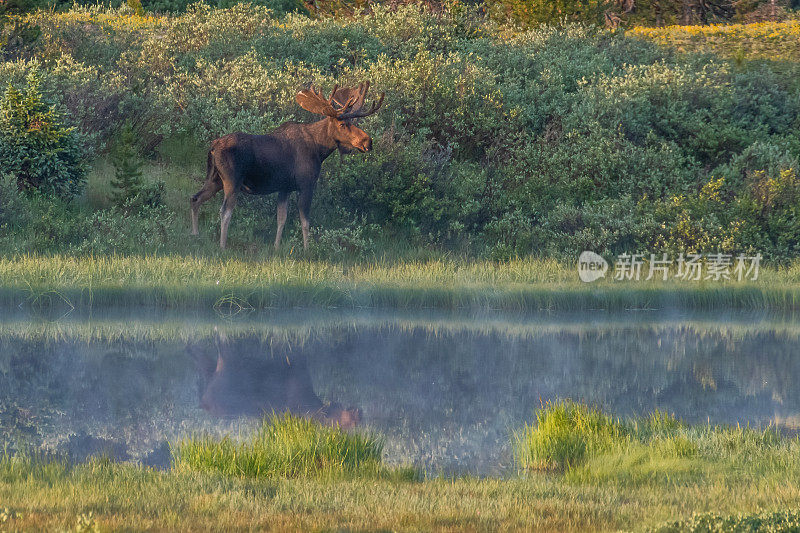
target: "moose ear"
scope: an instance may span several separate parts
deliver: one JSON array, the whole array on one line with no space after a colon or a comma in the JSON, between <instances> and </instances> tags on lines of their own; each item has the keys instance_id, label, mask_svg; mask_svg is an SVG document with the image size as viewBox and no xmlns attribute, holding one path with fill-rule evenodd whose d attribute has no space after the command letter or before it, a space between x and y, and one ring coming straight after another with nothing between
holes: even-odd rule
<instances>
[{"instance_id":1,"label":"moose ear","mask_svg":"<svg viewBox=\"0 0 800 533\"><path fill-rule=\"evenodd\" d=\"M302 108L312 113L331 116L335 116L335 111L330 104L330 103L323 100L314 92L310 89L305 89L296 94L296 101Z\"/></svg>"}]
</instances>

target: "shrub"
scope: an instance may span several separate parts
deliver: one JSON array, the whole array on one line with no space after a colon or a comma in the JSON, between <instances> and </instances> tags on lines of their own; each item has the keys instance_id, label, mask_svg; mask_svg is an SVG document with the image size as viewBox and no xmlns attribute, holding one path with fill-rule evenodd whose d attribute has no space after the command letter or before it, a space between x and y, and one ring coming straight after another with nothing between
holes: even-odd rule
<instances>
[{"instance_id":1,"label":"shrub","mask_svg":"<svg viewBox=\"0 0 800 533\"><path fill-rule=\"evenodd\" d=\"M163 13L184 13L190 5L196 4L198 0L133 0L142 6L149 11ZM300 0L245 0L245 3L269 8L277 15L283 15L287 13L295 12L308 14L308 10ZM212 6L222 8L228 8L243 0L205 0L205 3ZM130 3L132 0L126 0Z\"/></svg>"},{"instance_id":2,"label":"shrub","mask_svg":"<svg viewBox=\"0 0 800 533\"><path fill-rule=\"evenodd\" d=\"M293 102L297 89L312 81L323 88L370 79L374 92L387 91L385 108L362 124L375 140L375 152L326 161L313 206L319 253L367 255L382 241L463 251L501 259L530 253L570 258L586 248L607 253L636 250L756 251L781 262L797 254L797 203L789 170L798 171L800 110L794 64L731 62L686 54L652 43L680 33L679 45L691 50L722 35L723 49L746 47L751 52L777 53L775 42L796 32L796 24L732 30L676 29L632 35L572 23L520 31L484 18L477 7L447 1L439 12L428 7L375 5L367 12L341 18L290 14L280 18L263 6L239 3L223 10L198 2L181 15L139 17L124 9L73 7L69 12L26 15L25 20L41 28L43 36L25 48L25 58L0 64L0 80L18 85L33 71L42 73L42 92L53 96L97 151L103 151L121 123L129 119L136 133L135 152L181 168L201 165L210 139L235 131L264 134L286 120L313 120ZM263 200L268 216L243 198L233 221L233 233L253 242L243 248L253 252L274 235L274 199ZM177 177L167 190L156 183L128 205L126 216L170 191L170 213L183 212L186 182ZM358 233L356 220L381 226L380 234ZM704 187L723 178L717 197L704 197Z\"/></svg>"},{"instance_id":3,"label":"shrub","mask_svg":"<svg viewBox=\"0 0 800 533\"><path fill-rule=\"evenodd\" d=\"M29 221L31 214L28 203L19 190L15 177L8 175L0 176L0 229L5 229L23 226Z\"/></svg>"},{"instance_id":4,"label":"shrub","mask_svg":"<svg viewBox=\"0 0 800 533\"><path fill-rule=\"evenodd\" d=\"M749 514L743 513L735 515L722 515L714 513L698 513L689 518L666 523L650 530L656 533L694 533L717 532L723 533L728 532L763 532L778 531L787 532L800 530L800 512L791 510L767 511Z\"/></svg>"},{"instance_id":5,"label":"shrub","mask_svg":"<svg viewBox=\"0 0 800 533\"><path fill-rule=\"evenodd\" d=\"M380 227L376 224L369 224L363 216L361 219L356 219L341 227L328 228L324 227L315 228L312 235L315 242L314 247L315 252L322 258L335 258L340 259L344 257L363 258L370 257L375 251L375 244L371 236L380 233Z\"/></svg>"},{"instance_id":6,"label":"shrub","mask_svg":"<svg viewBox=\"0 0 800 533\"><path fill-rule=\"evenodd\" d=\"M135 15L140 16L144 16L144 9L141 0L126 0L127 6L132 10Z\"/></svg>"},{"instance_id":7,"label":"shrub","mask_svg":"<svg viewBox=\"0 0 800 533\"><path fill-rule=\"evenodd\" d=\"M489 2L490 7L496 16L507 17L526 25L540 25L545 24L556 25L568 22L581 22L590 24L601 25L605 24L605 13L611 10L615 5L614 0L504 0L500 1Z\"/></svg>"},{"instance_id":8,"label":"shrub","mask_svg":"<svg viewBox=\"0 0 800 533\"><path fill-rule=\"evenodd\" d=\"M26 88L21 91L10 84L0 102L0 162L6 171L15 175L20 188L33 189L71 199L81 193L85 184L86 153L81 136L73 128L65 126L56 108L45 101L41 92L38 73L34 71L28 76Z\"/></svg>"}]
</instances>

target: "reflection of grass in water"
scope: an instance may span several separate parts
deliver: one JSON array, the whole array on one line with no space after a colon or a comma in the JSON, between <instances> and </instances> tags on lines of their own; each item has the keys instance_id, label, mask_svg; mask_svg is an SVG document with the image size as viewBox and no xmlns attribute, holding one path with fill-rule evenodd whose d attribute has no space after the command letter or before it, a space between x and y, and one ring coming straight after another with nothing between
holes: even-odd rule
<instances>
[{"instance_id":1,"label":"reflection of grass in water","mask_svg":"<svg viewBox=\"0 0 800 533\"><path fill-rule=\"evenodd\" d=\"M518 259L503 263L484 261L436 261L393 264L367 263L346 266L333 262L288 259L279 257L259 261L171 256L145 257L75 257L26 255L0 261L0 302L16 304L34 294L56 291L78 308L99 307L123 304L210 308L220 301L244 301L256 308L303 306L414 308L498 308L512 310L640 309L673 307L696 308L796 309L800 300L800 263L781 270L763 268L758 282L639 282L615 283L607 280L585 285L578 280L575 267L550 260Z\"/></svg>"},{"instance_id":2,"label":"reflection of grass in water","mask_svg":"<svg viewBox=\"0 0 800 533\"><path fill-rule=\"evenodd\" d=\"M309 340L353 329L376 332L383 334L424 330L433 335L480 335L497 334L507 339L529 340L552 333L585 334L617 333L634 331L660 333L673 331L677 328L700 335L717 334L738 338L759 333L774 334L792 340L800 339L800 321L792 312L781 315L747 312L720 315L716 312L704 312L675 314L656 312L625 312L609 313L579 312L564 314L542 313L492 313L472 315L456 312L439 312L376 310L333 310L311 309L253 313L242 303L241 309L231 301L222 313L188 315L184 312L147 309L136 312L105 310L101 313L82 315L72 313L55 322L36 315L0 317L0 338L48 341L70 339L85 342L142 341L187 341L215 337L217 329L231 336L255 336L265 341L302 345Z\"/></svg>"},{"instance_id":3,"label":"reflection of grass in water","mask_svg":"<svg viewBox=\"0 0 800 533\"><path fill-rule=\"evenodd\" d=\"M391 473L382 467L383 440L375 435L345 432L338 427L328 427L309 419L287 414L266 418L255 434L245 441L236 442L227 437L220 440L209 437L195 437L182 441L175 446L175 465L178 470L213 471L232 476L276 478L351 476L372 476ZM415 476L413 472L401 469L394 474Z\"/></svg>"},{"instance_id":4,"label":"reflection of grass in water","mask_svg":"<svg viewBox=\"0 0 800 533\"><path fill-rule=\"evenodd\" d=\"M573 482L635 484L647 482L664 483L680 483L726 477L730 479L744 478L754 475L767 476L776 472L792 473L794 479L800 474L800 440L796 438L782 438L773 427L762 430L740 427L718 426L689 426L671 416L657 411L648 416L625 420L616 419L593 407L570 401L546 403L537 414L536 425L528 425L513 437L519 463L524 469L553 470L564 473L565 479Z\"/></svg>"}]
</instances>

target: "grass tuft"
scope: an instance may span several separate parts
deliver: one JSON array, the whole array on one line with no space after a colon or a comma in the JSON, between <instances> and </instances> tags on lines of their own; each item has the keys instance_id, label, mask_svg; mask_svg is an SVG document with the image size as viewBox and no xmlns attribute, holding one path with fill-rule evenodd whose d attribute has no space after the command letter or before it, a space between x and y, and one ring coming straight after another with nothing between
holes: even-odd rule
<instances>
[{"instance_id":1,"label":"grass tuft","mask_svg":"<svg viewBox=\"0 0 800 533\"><path fill-rule=\"evenodd\" d=\"M347 433L338 427L328 427L309 419L286 414L266 418L254 436L242 442L237 442L227 437L217 440L207 436L194 437L177 444L176 449L175 466L177 470L214 471L237 477L293 478L304 477L320 478L353 475L377 475L381 473L382 463L383 440L372 434Z\"/></svg>"},{"instance_id":2,"label":"grass tuft","mask_svg":"<svg viewBox=\"0 0 800 533\"><path fill-rule=\"evenodd\" d=\"M737 479L743 475L741 460L747 458L749 471L767 477L777 471L800 472L800 439L785 437L772 427L761 429L736 426L690 426L670 415L657 411L647 416L624 420L612 418L597 408L567 400L548 403L536 414L536 425L527 425L513 437L519 465L525 470L548 470L564 473L569 481L584 483L614 483L621 484L706 482L713 479Z\"/></svg>"},{"instance_id":3,"label":"grass tuft","mask_svg":"<svg viewBox=\"0 0 800 533\"><path fill-rule=\"evenodd\" d=\"M548 402L536 413L536 426L526 425L521 433L515 436L518 458L523 468L542 470L566 470L583 462L586 458L607 450L625 438L625 428L597 408L567 400L566 401Z\"/></svg>"}]
</instances>

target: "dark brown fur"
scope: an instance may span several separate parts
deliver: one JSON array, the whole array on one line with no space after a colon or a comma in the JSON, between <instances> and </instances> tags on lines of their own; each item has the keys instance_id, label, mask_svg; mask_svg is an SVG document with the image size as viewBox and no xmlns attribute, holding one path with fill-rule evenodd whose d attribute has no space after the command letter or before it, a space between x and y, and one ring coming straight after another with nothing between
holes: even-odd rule
<instances>
[{"instance_id":1,"label":"dark brown fur","mask_svg":"<svg viewBox=\"0 0 800 533\"><path fill-rule=\"evenodd\" d=\"M230 134L214 140L208 153L206 181L202 189L191 198L192 234L198 235L198 208L222 189L225 196L220 210L221 222L220 247L225 248L231 215L239 192L262 195L278 192L277 227L275 245L278 249L287 215L289 193L299 192L298 205L305 249L308 245L310 205L323 161L336 149L345 154L353 151L368 152L373 145L369 135L354 125L351 120L374 113L383 101L366 112L361 112L368 85L363 84L357 88L334 90L330 99L326 101L311 88L298 93L298 103L309 111L325 115L324 119L308 124L286 122L268 135L253 135L240 132ZM342 106L337 109L333 107L334 102Z\"/></svg>"}]
</instances>

